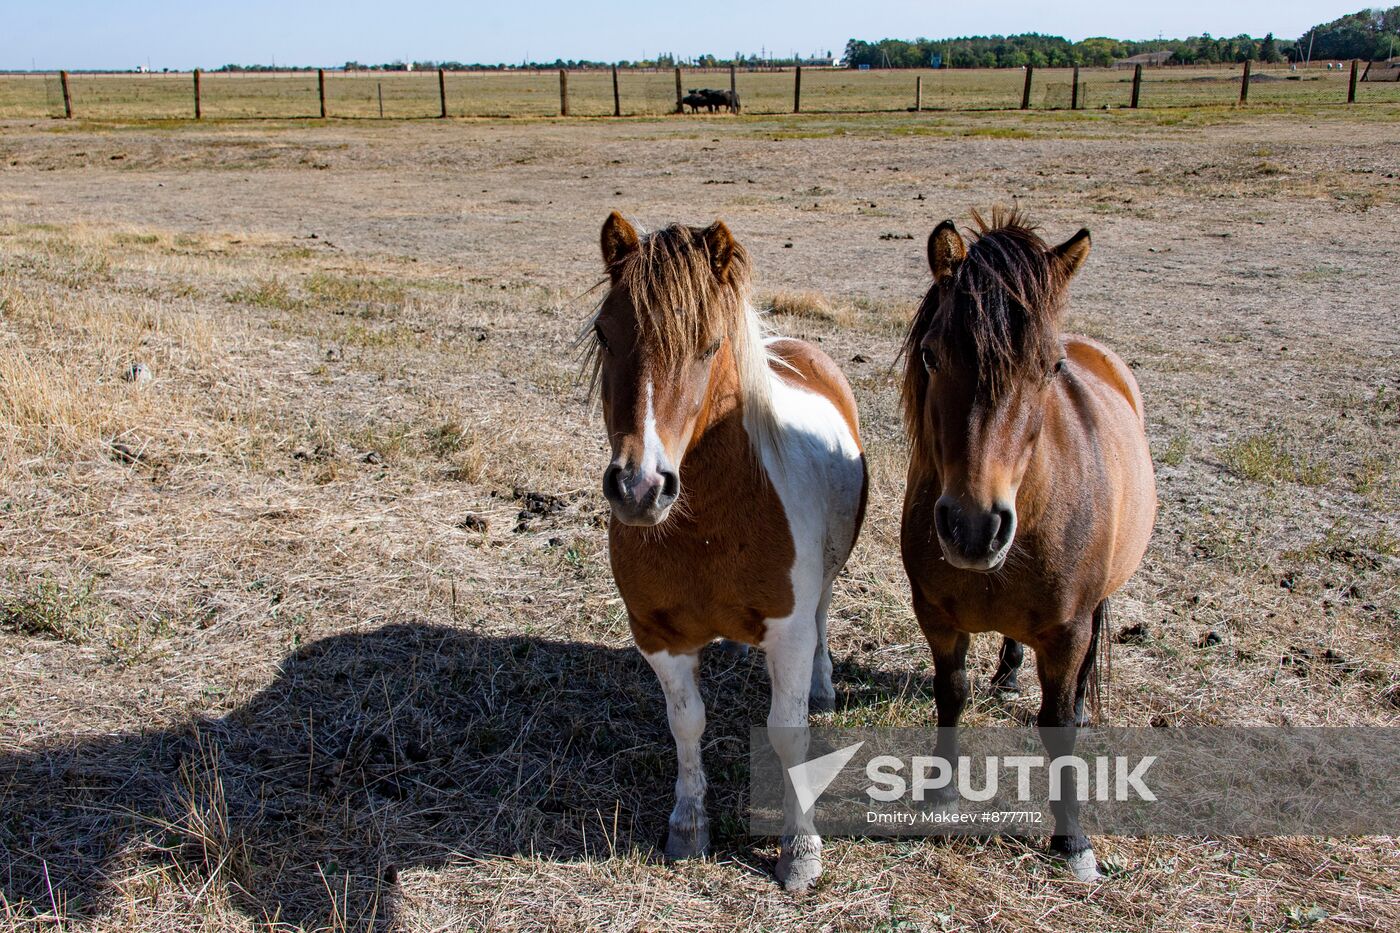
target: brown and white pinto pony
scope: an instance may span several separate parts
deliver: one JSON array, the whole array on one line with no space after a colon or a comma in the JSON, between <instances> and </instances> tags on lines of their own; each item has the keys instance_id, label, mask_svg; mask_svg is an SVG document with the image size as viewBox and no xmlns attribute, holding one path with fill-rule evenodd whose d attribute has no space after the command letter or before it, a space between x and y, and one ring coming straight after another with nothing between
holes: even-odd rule
<instances>
[{"instance_id":1,"label":"brown and white pinto pony","mask_svg":"<svg viewBox=\"0 0 1400 933\"><path fill-rule=\"evenodd\" d=\"M1088 338L1061 333L1069 280L1089 255L1090 234L1084 229L1059 246L1049 247L1019 214L994 211L990 225L974 214L978 229L968 246L950 219L936 226L927 244L934 281L908 331L902 397L911 450L900 542L916 615L933 653L940 758L957 761L957 724L969 694L965 660L972 633L995 631L1006 636L993 684L1013 691L1023 643L1034 648L1043 697L1037 722L1051 758L1072 754L1100 644L1110 596L1131 576L1146 550L1158 505L1140 392L1129 368L1108 348ZM1079 823L1075 788L1069 784L1062 803L1051 803L1056 824L1050 845L1081 881L1097 878L1097 862Z\"/></svg>"},{"instance_id":2,"label":"brown and white pinto pony","mask_svg":"<svg viewBox=\"0 0 1400 933\"><path fill-rule=\"evenodd\" d=\"M673 225L643 236L616 211L603 224L600 245L611 285L590 323L595 356L594 383L600 394L612 457L603 475L603 491L611 507L610 560L637 645L661 681L678 756L678 776L665 853L675 859L703 854L709 842L701 748L706 713L698 686L699 650L717 638L763 647L773 691L767 724L778 728L773 742L785 770L806 758L805 732L810 705L829 710L835 702L826 626L833 581L851 553L863 516L867 481L854 400L843 374L821 350L796 339L765 338L750 299L750 267L746 252L721 221L706 228ZM799 831L784 837L776 875L791 891L809 887L821 873L821 841L787 788L789 824Z\"/></svg>"}]
</instances>

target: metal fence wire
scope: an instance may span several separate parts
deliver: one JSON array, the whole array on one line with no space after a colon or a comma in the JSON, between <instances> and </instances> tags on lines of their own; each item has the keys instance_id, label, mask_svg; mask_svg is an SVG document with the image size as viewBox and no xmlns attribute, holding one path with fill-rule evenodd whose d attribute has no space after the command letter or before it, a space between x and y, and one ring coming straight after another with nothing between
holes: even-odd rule
<instances>
[{"instance_id":1,"label":"metal fence wire","mask_svg":"<svg viewBox=\"0 0 1400 933\"><path fill-rule=\"evenodd\" d=\"M350 119L464 117L637 116L658 116L676 112L678 82L682 93L705 88L727 90L733 80L745 114L898 112L916 109L928 110L961 111L1029 109L1115 109L1133 106L1135 82L1141 109L1238 105L1245 73L1239 65L1146 68L1080 68L1076 100L1073 69L1034 69L1027 97L1025 69L862 70L811 68L757 71L718 69L680 70L595 69L566 72L522 70L475 72L340 71L157 73L0 73L0 118L73 117L100 120L164 120L193 118L198 94L199 113L206 119L276 119L321 117ZM1257 105L1340 104L1354 95L1355 103L1400 103L1400 81L1352 80L1353 62L1333 62L1305 67L1250 65L1246 102ZM1363 75L1367 63L1355 63Z\"/></svg>"}]
</instances>

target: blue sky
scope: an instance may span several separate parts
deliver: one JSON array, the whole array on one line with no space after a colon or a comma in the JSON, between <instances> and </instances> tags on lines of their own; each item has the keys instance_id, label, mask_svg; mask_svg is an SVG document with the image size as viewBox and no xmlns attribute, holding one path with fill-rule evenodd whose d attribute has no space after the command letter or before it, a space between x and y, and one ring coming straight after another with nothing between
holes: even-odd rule
<instances>
[{"instance_id":1,"label":"blue sky","mask_svg":"<svg viewBox=\"0 0 1400 933\"><path fill-rule=\"evenodd\" d=\"M373 63L403 59L484 62L567 59L632 60L670 50L680 56L773 50L778 53L840 51L848 38L905 38L1036 31L1078 39L1096 35L1133 38L1274 33L1292 39L1315 24L1365 7L1365 0L1296 2L1289 0L1173 0L1169 2L1030 2L1023 0L932 2L885 0L782 2L707 0L669 4L650 0L615 0L609 3L416 0L297 0L229 2L214 0L95 2L88 0L0 0L0 69L129 68L149 62L155 68L215 67L227 63L337 65L349 60Z\"/></svg>"}]
</instances>

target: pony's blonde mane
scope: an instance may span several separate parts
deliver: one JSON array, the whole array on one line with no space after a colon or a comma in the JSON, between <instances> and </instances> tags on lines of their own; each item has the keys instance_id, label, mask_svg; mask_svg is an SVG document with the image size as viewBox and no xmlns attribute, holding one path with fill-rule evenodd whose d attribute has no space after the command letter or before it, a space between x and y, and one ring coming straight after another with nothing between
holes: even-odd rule
<instances>
[{"instance_id":1,"label":"pony's blonde mane","mask_svg":"<svg viewBox=\"0 0 1400 933\"><path fill-rule=\"evenodd\" d=\"M720 273L703 229L674 224L641 236L639 244L610 268L611 286L592 311L579 338L585 349L584 367L590 377L590 398L596 395L601 360L594 325L604 305L615 292L625 294L636 312L637 326L645 331L667 365L694 359L720 338L728 339L737 367L745 427L761 453L779 454L779 427L774 411L770 371L771 355L766 347L763 323L751 302L751 268L747 251L736 241L731 241L727 264Z\"/></svg>"}]
</instances>

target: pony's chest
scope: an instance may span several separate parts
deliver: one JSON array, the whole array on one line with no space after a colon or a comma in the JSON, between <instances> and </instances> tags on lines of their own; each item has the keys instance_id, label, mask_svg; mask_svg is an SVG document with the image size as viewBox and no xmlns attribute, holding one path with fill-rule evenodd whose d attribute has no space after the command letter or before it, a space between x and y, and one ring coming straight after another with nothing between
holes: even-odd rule
<instances>
[{"instance_id":1,"label":"pony's chest","mask_svg":"<svg viewBox=\"0 0 1400 933\"><path fill-rule=\"evenodd\" d=\"M719 636L751 641L755 633L761 638L762 621L789 615L794 603L791 571L796 556L787 527L757 519L707 533L694 527L664 531L635 529L615 524L610 528L610 556L614 577L634 624L654 631L655 637L671 645L700 644Z\"/></svg>"}]
</instances>

